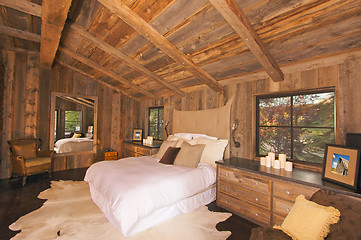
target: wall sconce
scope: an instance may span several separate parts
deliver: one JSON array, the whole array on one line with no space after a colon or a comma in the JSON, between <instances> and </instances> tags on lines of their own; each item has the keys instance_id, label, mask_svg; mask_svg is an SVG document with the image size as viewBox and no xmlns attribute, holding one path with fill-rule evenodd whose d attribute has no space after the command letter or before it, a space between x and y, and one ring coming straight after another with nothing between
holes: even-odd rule
<instances>
[{"instance_id":1,"label":"wall sconce","mask_svg":"<svg viewBox=\"0 0 361 240\"><path fill-rule=\"evenodd\" d=\"M164 126L167 137L169 136L167 128L169 124L169 121L165 121L164 124Z\"/></svg>"},{"instance_id":2,"label":"wall sconce","mask_svg":"<svg viewBox=\"0 0 361 240\"><path fill-rule=\"evenodd\" d=\"M236 118L235 122L232 123L232 130L231 135L232 133L232 139L234 144L236 148L239 148L240 147L240 143L239 142L235 140L235 133L238 127L238 121Z\"/></svg>"}]
</instances>

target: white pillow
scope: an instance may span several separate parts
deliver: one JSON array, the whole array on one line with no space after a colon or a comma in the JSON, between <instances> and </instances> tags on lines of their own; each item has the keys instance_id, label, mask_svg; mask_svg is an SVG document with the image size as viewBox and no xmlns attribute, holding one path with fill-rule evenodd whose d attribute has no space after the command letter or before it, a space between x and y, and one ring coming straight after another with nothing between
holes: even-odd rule
<instances>
[{"instance_id":1,"label":"white pillow","mask_svg":"<svg viewBox=\"0 0 361 240\"><path fill-rule=\"evenodd\" d=\"M163 141L163 142L155 157L161 159L169 147L175 147L175 145L176 145L178 141L171 141L165 140L167 141Z\"/></svg>"},{"instance_id":2,"label":"white pillow","mask_svg":"<svg viewBox=\"0 0 361 240\"><path fill-rule=\"evenodd\" d=\"M174 136L188 140L192 139L196 139L202 137L215 140L219 139L216 137L212 137L205 134L189 133L175 133Z\"/></svg>"},{"instance_id":3,"label":"white pillow","mask_svg":"<svg viewBox=\"0 0 361 240\"><path fill-rule=\"evenodd\" d=\"M191 139L179 138L178 143L177 141L176 147L181 147L181 146L183 142L193 140Z\"/></svg>"},{"instance_id":4,"label":"white pillow","mask_svg":"<svg viewBox=\"0 0 361 240\"><path fill-rule=\"evenodd\" d=\"M191 140L192 138L192 133L175 133L174 136L181 138L179 139Z\"/></svg>"},{"instance_id":5,"label":"white pillow","mask_svg":"<svg viewBox=\"0 0 361 240\"><path fill-rule=\"evenodd\" d=\"M209 136L205 134L195 134L191 137L194 139L205 138L213 140L217 140L219 138L215 137Z\"/></svg>"},{"instance_id":6,"label":"white pillow","mask_svg":"<svg viewBox=\"0 0 361 240\"><path fill-rule=\"evenodd\" d=\"M206 163L212 166L216 167L216 163L215 162L223 159L225 148L226 148L228 144L228 140L225 139L213 140L206 138L199 138L197 142L197 144L206 144L206 147L204 148L200 162Z\"/></svg>"},{"instance_id":7,"label":"white pillow","mask_svg":"<svg viewBox=\"0 0 361 240\"><path fill-rule=\"evenodd\" d=\"M192 140L187 140L186 142L192 145L198 144L198 139L190 139Z\"/></svg>"},{"instance_id":8,"label":"white pillow","mask_svg":"<svg viewBox=\"0 0 361 240\"><path fill-rule=\"evenodd\" d=\"M178 141L179 139L179 137L173 135L169 135L167 139L167 141Z\"/></svg>"}]
</instances>

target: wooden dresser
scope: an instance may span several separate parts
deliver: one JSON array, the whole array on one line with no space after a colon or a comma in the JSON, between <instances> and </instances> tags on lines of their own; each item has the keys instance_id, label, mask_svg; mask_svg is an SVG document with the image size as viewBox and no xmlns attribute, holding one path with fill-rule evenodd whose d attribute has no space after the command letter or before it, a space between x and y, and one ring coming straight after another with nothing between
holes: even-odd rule
<instances>
[{"instance_id":1,"label":"wooden dresser","mask_svg":"<svg viewBox=\"0 0 361 240\"><path fill-rule=\"evenodd\" d=\"M115 151L105 151L103 152L102 153L102 160L108 161L111 160L117 160L118 158L118 153Z\"/></svg>"},{"instance_id":2,"label":"wooden dresser","mask_svg":"<svg viewBox=\"0 0 361 240\"><path fill-rule=\"evenodd\" d=\"M258 161L236 158L232 158L226 160L217 162L218 169L217 184L217 205L262 226L270 226L281 224L293 205L295 200L298 195L303 194L308 200L319 188L327 188L349 195L361 197L357 194L352 191L329 182L322 181L321 173L300 169L295 169L291 172L260 166Z\"/></svg>"},{"instance_id":3,"label":"wooden dresser","mask_svg":"<svg viewBox=\"0 0 361 240\"><path fill-rule=\"evenodd\" d=\"M161 142L159 143L155 143L151 146L146 146L136 142L130 142L124 141L123 146L124 146L123 153L123 157L132 157L145 156L149 156L157 153L161 144Z\"/></svg>"}]
</instances>

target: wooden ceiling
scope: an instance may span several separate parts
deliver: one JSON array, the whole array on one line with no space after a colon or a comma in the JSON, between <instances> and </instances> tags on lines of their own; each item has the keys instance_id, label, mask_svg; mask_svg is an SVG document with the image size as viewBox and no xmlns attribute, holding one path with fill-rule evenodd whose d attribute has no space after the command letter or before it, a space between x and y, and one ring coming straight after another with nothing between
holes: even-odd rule
<instances>
[{"instance_id":1,"label":"wooden ceiling","mask_svg":"<svg viewBox=\"0 0 361 240\"><path fill-rule=\"evenodd\" d=\"M276 82L283 80L282 67L319 58L361 50L361 0L174 0L10 0L0 0L0 48L40 54L40 66L49 68L55 63L61 64L138 100L143 97L154 99L164 95L175 94L183 95L186 89L200 85L205 85L217 92L223 91L223 82L257 72L264 71Z\"/></svg>"}]
</instances>

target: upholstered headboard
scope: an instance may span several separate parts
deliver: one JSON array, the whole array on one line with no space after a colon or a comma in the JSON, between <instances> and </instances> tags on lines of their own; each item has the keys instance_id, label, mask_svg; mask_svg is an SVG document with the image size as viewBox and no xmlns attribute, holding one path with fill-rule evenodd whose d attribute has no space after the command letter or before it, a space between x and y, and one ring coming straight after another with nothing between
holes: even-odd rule
<instances>
[{"instance_id":1,"label":"upholstered headboard","mask_svg":"<svg viewBox=\"0 0 361 240\"><path fill-rule=\"evenodd\" d=\"M231 105L233 101L232 97L225 106L213 109L202 110L196 111L183 111L173 110L173 126L172 130L173 134L176 133L197 133L206 134L210 136L217 137L221 139L227 139L229 142L227 147L225 151L224 158L230 158L231 128Z\"/></svg>"}]
</instances>

